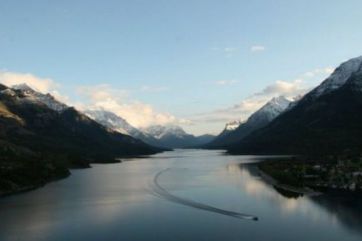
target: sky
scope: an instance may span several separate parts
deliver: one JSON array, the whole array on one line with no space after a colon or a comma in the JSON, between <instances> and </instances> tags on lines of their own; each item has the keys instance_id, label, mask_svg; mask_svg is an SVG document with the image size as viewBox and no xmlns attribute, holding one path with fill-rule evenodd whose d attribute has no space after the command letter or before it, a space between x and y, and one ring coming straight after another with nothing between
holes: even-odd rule
<instances>
[{"instance_id":1,"label":"sky","mask_svg":"<svg viewBox=\"0 0 362 241\"><path fill-rule=\"evenodd\" d=\"M44 93L50 93L60 100L81 110L101 108L115 112L133 125L140 128L156 124L178 124L188 132L198 135L208 133L217 134L223 129L226 123L235 120L243 120L273 97L283 95L291 98L303 94L320 83L342 62L362 54L362 32L360 28L362 21L362 0L302 0L137 0L61 0L34 0L30 1L10 0L0 0L0 82L10 85L24 82Z\"/></svg>"}]
</instances>

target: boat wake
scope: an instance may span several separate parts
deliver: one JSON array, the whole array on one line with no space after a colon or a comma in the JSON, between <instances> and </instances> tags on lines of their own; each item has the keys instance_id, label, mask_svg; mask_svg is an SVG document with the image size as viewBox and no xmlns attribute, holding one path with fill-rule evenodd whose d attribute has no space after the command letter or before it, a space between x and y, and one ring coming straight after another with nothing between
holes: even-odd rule
<instances>
[{"instance_id":1,"label":"boat wake","mask_svg":"<svg viewBox=\"0 0 362 241\"><path fill-rule=\"evenodd\" d=\"M152 194L160 198L176 203L193 208L206 211L215 213L240 219L250 220L257 221L258 217L251 215L235 212L222 209L218 208L205 204L173 195L160 185L158 181L159 177L165 172L171 169L169 168L166 169L161 171L156 174L153 179L153 185L151 186L151 190Z\"/></svg>"}]
</instances>

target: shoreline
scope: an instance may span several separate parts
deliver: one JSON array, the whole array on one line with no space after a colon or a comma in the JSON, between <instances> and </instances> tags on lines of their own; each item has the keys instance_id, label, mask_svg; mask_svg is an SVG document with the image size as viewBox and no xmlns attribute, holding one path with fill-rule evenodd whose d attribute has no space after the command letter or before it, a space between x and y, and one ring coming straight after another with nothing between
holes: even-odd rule
<instances>
[{"instance_id":1,"label":"shoreline","mask_svg":"<svg viewBox=\"0 0 362 241\"><path fill-rule=\"evenodd\" d=\"M121 163L127 160L128 159L135 159L133 158L145 159L149 158L153 155L164 152L165 151L163 151L151 154L125 155L114 159L110 161L96 161L88 163L85 165L73 165L67 168L67 174L65 175L61 175L44 181L44 182L32 184L25 186L20 186L16 187L12 190L4 191L0 190L0 199L32 191L36 190L45 186L49 184L50 183L62 180L68 178L71 174L71 170L83 169L87 169L92 168L92 165L95 164L107 165Z\"/></svg>"},{"instance_id":2,"label":"shoreline","mask_svg":"<svg viewBox=\"0 0 362 241\"><path fill-rule=\"evenodd\" d=\"M50 183L62 180L67 178L71 175L70 171L67 175L62 176L48 180L44 183L41 183L27 186L21 187L15 190L4 192L0 192L0 199L3 198L11 196L13 196L24 193L36 190L45 186Z\"/></svg>"},{"instance_id":3,"label":"shoreline","mask_svg":"<svg viewBox=\"0 0 362 241\"><path fill-rule=\"evenodd\" d=\"M321 192L319 192L310 188L301 188L293 186L286 184L281 183L277 180L268 174L261 170L258 164L252 164L253 166L256 170L261 178L268 184L283 190L294 193L309 196L317 196L325 194Z\"/></svg>"},{"instance_id":4,"label":"shoreline","mask_svg":"<svg viewBox=\"0 0 362 241\"><path fill-rule=\"evenodd\" d=\"M359 175L361 168L361 161L356 161L354 162L350 160L342 161L325 160L321 161L316 160L302 159L279 160L265 160L253 164L255 171L268 183L279 189L296 193L312 196L323 194L328 195L362 195L362 190L361 179Z\"/></svg>"}]
</instances>

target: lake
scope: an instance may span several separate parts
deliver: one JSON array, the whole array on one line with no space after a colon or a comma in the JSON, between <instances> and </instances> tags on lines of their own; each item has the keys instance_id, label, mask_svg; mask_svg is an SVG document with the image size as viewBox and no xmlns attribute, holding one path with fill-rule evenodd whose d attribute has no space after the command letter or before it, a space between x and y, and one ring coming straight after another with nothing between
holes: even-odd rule
<instances>
[{"instance_id":1,"label":"lake","mask_svg":"<svg viewBox=\"0 0 362 241\"><path fill-rule=\"evenodd\" d=\"M229 240L298 240L335 241L362 240L362 202L353 197L332 197L322 196L310 197L289 195L264 182L250 164L261 160L255 156L229 156L220 151L192 150L176 150L155 155L149 158L139 158L129 159L117 164L95 165L90 169L73 170L70 177L47 185L42 188L29 192L0 199L0 240L40 241L105 240L140 241L144 240L155 241L175 241L198 240L212 241Z\"/></svg>"}]
</instances>

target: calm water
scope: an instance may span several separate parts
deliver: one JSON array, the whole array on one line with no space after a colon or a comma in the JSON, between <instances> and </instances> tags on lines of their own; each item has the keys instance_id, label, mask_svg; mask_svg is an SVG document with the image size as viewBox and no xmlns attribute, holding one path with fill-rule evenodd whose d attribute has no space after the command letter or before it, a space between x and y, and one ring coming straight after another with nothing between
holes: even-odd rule
<instances>
[{"instance_id":1,"label":"calm water","mask_svg":"<svg viewBox=\"0 0 362 241\"><path fill-rule=\"evenodd\" d=\"M91 169L73 171L71 177L48 185L43 188L27 193L0 199L0 240L40 241L103 240L139 241L143 240L172 241L199 240L211 241L230 240L296 240L337 241L362 240L362 211L361 202L350 198L341 199L320 197L316 198L303 197L289 198L261 180L253 170L244 164L259 161L255 156L226 156L218 151L178 150L160 154L148 159L134 159L118 164L96 165ZM247 217L257 216L259 220L255 221Z\"/></svg>"}]
</instances>

